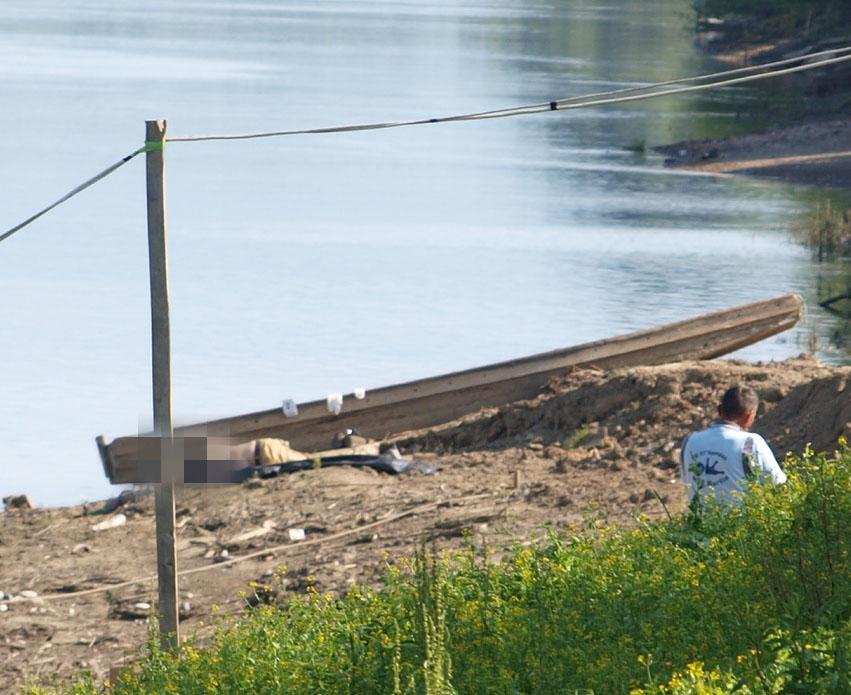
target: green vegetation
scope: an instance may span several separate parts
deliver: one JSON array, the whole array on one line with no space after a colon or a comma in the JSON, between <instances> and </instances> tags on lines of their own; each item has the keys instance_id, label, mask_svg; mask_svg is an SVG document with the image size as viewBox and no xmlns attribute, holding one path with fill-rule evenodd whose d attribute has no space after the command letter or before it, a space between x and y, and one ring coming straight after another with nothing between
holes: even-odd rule
<instances>
[{"instance_id":1,"label":"green vegetation","mask_svg":"<svg viewBox=\"0 0 851 695\"><path fill-rule=\"evenodd\" d=\"M564 449L574 449L581 445L591 435L592 430L589 424L583 424L564 439L562 445Z\"/></svg>"},{"instance_id":2,"label":"green vegetation","mask_svg":"<svg viewBox=\"0 0 851 695\"><path fill-rule=\"evenodd\" d=\"M851 209L833 206L829 199L823 204L817 205L814 211L797 230L798 236L803 239L805 243L817 252L820 261L839 255L848 255L851 250Z\"/></svg>"},{"instance_id":3,"label":"green vegetation","mask_svg":"<svg viewBox=\"0 0 851 695\"><path fill-rule=\"evenodd\" d=\"M629 145L625 146L625 150L633 153L637 155L642 155L646 154L647 150L647 144L645 139L641 138L637 138L632 141Z\"/></svg>"},{"instance_id":4,"label":"green vegetation","mask_svg":"<svg viewBox=\"0 0 851 695\"><path fill-rule=\"evenodd\" d=\"M806 32L828 30L835 31L839 23L851 20L851 4L843 0L697 0L694 4L695 8L701 15L728 18L741 18L759 21L761 32L768 34L788 34L793 31L801 31Z\"/></svg>"},{"instance_id":5,"label":"green vegetation","mask_svg":"<svg viewBox=\"0 0 851 695\"><path fill-rule=\"evenodd\" d=\"M383 591L356 589L340 599L315 594L281 606L261 605L240 618L222 622L208 645L186 644L178 658L159 652L153 639L146 658L110 692L123 693L420 693L424 694L529 693L847 693L851 688L851 451L843 440L834 455L807 453L785 462L790 481L782 487L754 487L740 510L724 511L713 507L663 523L640 521L635 529L614 528L551 536L543 548L517 547L507 559L496 562L477 549L440 558L424 552L403 569L390 569ZM90 679L58 690L82 695L98 692ZM46 686L31 693L55 692Z\"/></svg>"}]
</instances>

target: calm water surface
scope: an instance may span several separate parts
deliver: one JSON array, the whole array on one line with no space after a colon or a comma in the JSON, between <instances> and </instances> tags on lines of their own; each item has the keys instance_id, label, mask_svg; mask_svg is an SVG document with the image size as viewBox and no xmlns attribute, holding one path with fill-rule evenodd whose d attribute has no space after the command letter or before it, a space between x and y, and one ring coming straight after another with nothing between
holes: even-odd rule
<instances>
[{"instance_id":1,"label":"calm water surface","mask_svg":"<svg viewBox=\"0 0 851 695\"><path fill-rule=\"evenodd\" d=\"M586 111L368 133L223 143L173 144L168 148L174 407L181 421L274 407L287 397L302 399L424 376L599 338L791 291L802 292L813 307L815 287L837 271L817 265L790 237L790 223L808 206L812 193L786 186L665 171L659 157L629 153L628 145L740 132L793 97L774 86L757 86ZM146 118L168 118L171 135L261 130L437 115L547 100L707 71L715 67L694 46L685 0L566 1L477 0L316 2L211 0L132 3L126 0L8 0L0 5L0 125L6 134L0 166L0 228L10 226L141 143ZM0 246L0 494L28 492L41 504L71 503L109 495L92 439L132 433L150 417L150 354L143 162L141 158ZM805 350L811 329L824 336L835 328L816 306L806 326L742 351L750 359L782 359Z\"/></svg>"}]
</instances>

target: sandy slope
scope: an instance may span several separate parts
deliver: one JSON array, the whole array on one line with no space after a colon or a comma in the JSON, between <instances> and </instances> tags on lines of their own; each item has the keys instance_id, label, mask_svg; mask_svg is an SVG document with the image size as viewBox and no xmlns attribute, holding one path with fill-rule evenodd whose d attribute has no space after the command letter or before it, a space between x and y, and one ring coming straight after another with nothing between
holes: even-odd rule
<instances>
[{"instance_id":1,"label":"sandy slope","mask_svg":"<svg viewBox=\"0 0 851 695\"><path fill-rule=\"evenodd\" d=\"M546 527L564 528L607 520L629 523L638 514L664 516L663 502L672 515L684 507L685 492L678 482L678 444L687 432L710 421L719 394L730 382L749 382L763 395L763 411L757 426L779 454L799 450L808 442L830 449L851 420L851 368L829 368L806 358L778 364L759 365L736 362L687 363L608 372L581 370L567 374L535 400L483 411L440 427L394 437L406 455L440 465L437 475L390 476L348 468L316 470L239 486L181 489L178 502L179 568L200 570L181 579L182 600L190 605L183 632L200 634L217 604L223 613L242 611L253 594L248 582L258 579L273 583L277 601L311 586L339 593L353 582L375 585L388 562L409 555L425 540L445 549L465 544L465 534L496 549L541 537ZM0 591L19 596L25 589L39 593L36 601L13 601L0 616L0 685L10 691L28 676L71 673L86 667L103 677L111 665L135 654L146 636L146 610L133 604L153 602L152 580L81 596L56 596L149 576L155 567L152 501L147 498L115 512L127 515L127 524L110 530L93 532L92 525L110 517L88 515L83 507L8 512L0 516ZM288 529L305 529L305 541L290 542ZM234 563L220 562L223 549L231 560L254 554L252 558ZM284 563L288 567L280 580L269 577Z\"/></svg>"}]
</instances>

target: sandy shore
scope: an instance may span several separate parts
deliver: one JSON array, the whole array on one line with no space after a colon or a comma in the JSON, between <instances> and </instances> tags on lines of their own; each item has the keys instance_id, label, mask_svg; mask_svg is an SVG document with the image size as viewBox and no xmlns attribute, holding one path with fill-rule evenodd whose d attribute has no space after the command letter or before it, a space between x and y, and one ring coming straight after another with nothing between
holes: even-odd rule
<instances>
[{"instance_id":1,"label":"sandy shore","mask_svg":"<svg viewBox=\"0 0 851 695\"><path fill-rule=\"evenodd\" d=\"M748 135L712 140L695 140L679 142L655 148L666 156L666 166L720 174L740 174L763 177L792 183L831 187L851 191L851 118L847 118L786 128L778 128Z\"/></svg>"},{"instance_id":2,"label":"sandy shore","mask_svg":"<svg viewBox=\"0 0 851 695\"><path fill-rule=\"evenodd\" d=\"M410 555L426 540L441 548L461 548L469 537L498 551L513 542L536 542L549 526L564 529L596 519L630 524L638 514L658 517L684 509L685 491L678 481L678 445L685 433L710 421L719 392L731 382L743 381L756 387L764 400L758 427L779 454L801 450L808 441L818 448L832 448L838 435L851 427L851 368L827 367L807 358L776 364L711 361L613 371L577 370L554 382L537 399L483 411L434 429L402 434L393 438L407 456L439 465L437 474L392 476L347 467L316 470L235 486L182 489L178 500L179 568L193 572L180 578L184 635L204 635L212 615L240 613L254 597L250 582L258 580L275 586L266 599L283 600L312 586L322 591L342 592L353 583L376 586L388 562ZM144 498L103 516L80 507L10 511L0 515L0 591L14 596L0 615L0 683L10 692L27 678L90 669L101 679L112 666L136 655L147 636L149 607L154 598L155 540L151 498ZM127 523L103 531L92 526L122 515ZM290 529L303 529L305 540L290 541Z\"/></svg>"}]
</instances>

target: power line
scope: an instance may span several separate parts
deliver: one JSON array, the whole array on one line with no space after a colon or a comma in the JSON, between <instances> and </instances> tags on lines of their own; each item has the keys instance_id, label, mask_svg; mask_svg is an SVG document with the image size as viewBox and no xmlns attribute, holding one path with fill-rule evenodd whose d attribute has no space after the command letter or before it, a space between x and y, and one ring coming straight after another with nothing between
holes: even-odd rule
<instances>
[{"instance_id":1,"label":"power line","mask_svg":"<svg viewBox=\"0 0 851 695\"><path fill-rule=\"evenodd\" d=\"M685 83L702 81L708 79L747 73L779 67L806 60L828 55L840 55L851 51L851 46L842 48L830 49L818 52L757 65L738 68L717 72L641 85L614 90L606 91L562 99L559 103L577 102L606 97L616 96L631 93L651 90L662 87ZM482 113L476 115L498 114L507 110L501 109ZM546 102L535 106L549 106L550 102Z\"/></svg>"},{"instance_id":2,"label":"power line","mask_svg":"<svg viewBox=\"0 0 851 695\"><path fill-rule=\"evenodd\" d=\"M431 124L491 119L625 103L678 94L701 91L751 82L815 69L851 60L851 45L753 66L653 83L646 85L553 100L548 102L434 118L366 123L316 128L229 135L209 135L168 137L167 142L188 142L255 139L294 135L323 134L365 131ZM42 216L114 172L132 159L153 145L146 144L79 185L56 201L0 235L0 243ZM834 56L787 68L783 66L829 55ZM661 88L713 79L705 84L695 84L667 89Z\"/></svg>"},{"instance_id":3,"label":"power line","mask_svg":"<svg viewBox=\"0 0 851 695\"><path fill-rule=\"evenodd\" d=\"M112 173L127 163L140 153L146 151L146 147L144 146L111 165L97 174L76 187L72 190L54 202L12 228L0 235L0 243L56 207L67 201Z\"/></svg>"},{"instance_id":4,"label":"power line","mask_svg":"<svg viewBox=\"0 0 851 695\"><path fill-rule=\"evenodd\" d=\"M810 55L757 66L651 84L643 87L635 87L595 94L557 99L552 101L502 109L441 117L344 125L314 128L227 135L207 135L168 137L168 142L190 142L255 139L293 135L324 134L375 130L442 123L468 121L510 117L551 111L568 110L643 100L740 84L811 70L851 60L851 46L812 54L816 56L839 53L844 55L792 67L746 76L714 81L709 83L656 91L661 87L745 72L751 72L809 59ZM645 93L624 95L638 90Z\"/></svg>"}]
</instances>

